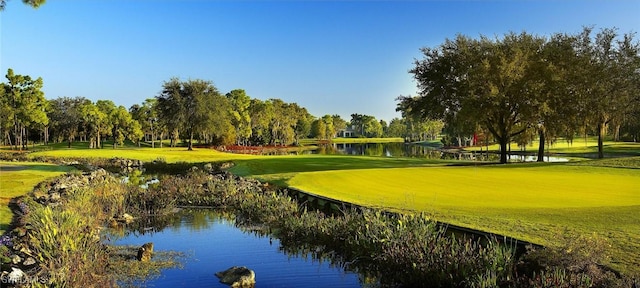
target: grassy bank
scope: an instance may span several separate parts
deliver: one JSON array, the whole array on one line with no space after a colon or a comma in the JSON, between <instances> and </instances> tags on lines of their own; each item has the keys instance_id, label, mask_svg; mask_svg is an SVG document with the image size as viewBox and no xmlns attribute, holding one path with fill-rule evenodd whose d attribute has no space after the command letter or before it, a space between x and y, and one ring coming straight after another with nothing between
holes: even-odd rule
<instances>
[{"instance_id":1,"label":"grassy bank","mask_svg":"<svg viewBox=\"0 0 640 288\"><path fill-rule=\"evenodd\" d=\"M72 167L52 165L51 164L27 162L14 162L0 161L0 234L1 236L8 227L12 218L12 214L8 206L10 199L16 197L23 195L31 191L35 185L43 181L60 175L72 170Z\"/></svg>"},{"instance_id":2,"label":"grassy bank","mask_svg":"<svg viewBox=\"0 0 640 288\"><path fill-rule=\"evenodd\" d=\"M613 246L612 265L624 271L630 269L637 273L640 266L640 205L640 169L634 169L587 166L521 164L500 166L407 168L312 172L300 173L291 178L287 183L293 187L327 197L371 207L378 207L400 211L427 211L442 221L458 225L501 234L545 245L560 245L556 234L566 232L581 235L597 234L609 238Z\"/></svg>"}]
</instances>

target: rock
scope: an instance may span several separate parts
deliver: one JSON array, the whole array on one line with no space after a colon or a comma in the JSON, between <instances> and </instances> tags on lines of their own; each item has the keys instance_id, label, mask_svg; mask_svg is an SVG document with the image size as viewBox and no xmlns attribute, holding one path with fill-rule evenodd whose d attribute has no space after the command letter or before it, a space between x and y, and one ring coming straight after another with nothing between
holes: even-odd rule
<instances>
[{"instance_id":1,"label":"rock","mask_svg":"<svg viewBox=\"0 0 640 288\"><path fill-rule=\"evenodd\" d=\"M221 164L220 167L221 170L226 170L233 167L234 165L234 163L232 162L225 162Z\"/></svg>"},{"instance_id":2,"label":"rock","mask_svg":"<svg viewBox=\"0 0 640 288\"><path fill-rule=\"evenodd\" d=\"M123 222L127 224L132 223L134 221L134 217L127 213L124 213L120 219L119 221Z\"/></svg>"},{"instance_id":3,"label":"rock","mask_svg":"<svg viewBox=\"0 0 640 288\"><path fill-rule=\"evenodd\" d=\"M36 264L36 260L32 257L28 257L23 263L23 265L27 266L31 266L35 264Z\"/></svg>"},{"instance_id":4,"label":"rock","mask_svg":"<svg viewBox=\"0 0 640 288\"><path fill-rule=\"evenodd\" d=\"M209 172L213 171L213 165L210 163L206 163L203 167L203 169Z\"/></svg>"},{"instance_id":5,"label":"rock","mask_svg":"<svg viewBox=\"0 0 640 288\"><path fill-rule=\"evenodd\" d=\"M56 183L58 184L54 185L53 190L64 191L65 191L69 188L67 184L68 183ZM69 180L71 180L70 178Z\"/></svg>"},{"instance_id":6,"label":"rock","mask_svg":"<svg viewBox=\"0 0 640 288\"><path fill-rule=\"evenodd\" d=\"M122 216L123 219L128 223L132 222L134 219L134 217L127 213L124 213Z\"/></svg>"},{"instance_id":7,"label":"rock","mask_svg":"<svg viewBox=\"0 0 640 288\"><path fill-rule=\"evenodd\" d=\"M220 282L229 285L232 287L239 287L246 288L255 286L255 272L243 266L241 267L235 266L221 272L217 272L215 275L220 278Z\"/></svg>"},{"instance_id":8,"label":"rock","mask_svg":"<svg viewBox=\"0 0 640 288\"><path fill-rule=\"evenodd\" d=\"M60 193L56 192L49 194L50 198L49 196L49 201L53 202L57 202L60 201L61 197Z\"/></svg>"},{"instance_id":9,"label":"rock","mask_svg":"<svg viewBox=\"0 0 640 288\"><path fill-rule=\"evenodd\" d=\"M25 278L25 273L20 269L13 267L12 268L12 272L9 273L7 278L8 282L14 284L18 283L22 283L22 280L24 276ZM4 276L3 279L5 279Z\"/></svg>"},{"instance_id":10,"label":"rock","mask_svg":"<svg viewBox=\"0 0 640 288\"><path fill-rule=\"evenodd\" d=\"M15 254L14 254L10 256L10 258L13 264L19 264L22 260L23 259L19 256Z\"/></svg>"},{"instance_id":11,"label":"rock","mask_svg":"<svg viewBox=\"0 0 640 288\"><path fill-rule=\"evenodd\" d=\"M138 251L137 256L137 260L142 262L146 262L150 261L152 256L153 250L153 242L148 242L150 243L146 243L139 248Z\"/></svg>"},{"instance_id":12,"label":"rock","mask_svg":"<svg viewBox=\"0 0 640 288\"><path fill-rule=\"evenodd\" d=\"M27 247L20 247L18 251L21 253L28 255L32 255L33 252Z\"/></svg>"}]
</instances>

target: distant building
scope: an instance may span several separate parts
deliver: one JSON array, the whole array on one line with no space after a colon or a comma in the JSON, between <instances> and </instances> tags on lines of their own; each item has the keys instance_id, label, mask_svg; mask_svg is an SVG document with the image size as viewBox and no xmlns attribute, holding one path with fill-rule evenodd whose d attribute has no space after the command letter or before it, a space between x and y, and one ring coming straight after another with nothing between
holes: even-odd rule
<instances>
[{"instance_id":1,"label":"distant building","mask_svg":"<svg viewBox=\"0 0 640 288\"><path fill-rule=\"evenodd\" d=\"M338 130L336 134L336 137L348 138L355 137L356 135L356 131L354 130L352 125L350 125L346 127L346 128Z\"/></svg>"}]
</instances>

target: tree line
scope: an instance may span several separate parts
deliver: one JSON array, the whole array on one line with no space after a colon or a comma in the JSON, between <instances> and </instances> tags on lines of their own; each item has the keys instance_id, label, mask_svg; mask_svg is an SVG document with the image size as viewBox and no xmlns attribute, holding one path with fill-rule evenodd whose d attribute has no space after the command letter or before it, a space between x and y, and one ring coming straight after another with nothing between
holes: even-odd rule
<instances>
[{"instance_id":1,"label":"tree line","mask_svg":"<svg viewBox=\"0 0 640 288\"><path fill-rule=\"evenodd\" d=\"M103 142L108 139L115 149L127 140L140 145L145 141L154 147L163 145L163 140L167 140L172 148L182 141L191 150L195 142L205 145L298 145L300 138L314 138L328 140L335 138L339 131L352 127L355 137L384 137L388 128L386 122L369 115L353 114L349 122L336 115L326 115L317 118L296 103L288 103L280 99L254 100L241 89L235 89L223 95L210 81L198 79L183 81L173 78L163 83L160 93L155 97L147 99L140 104L134 104L128 109L109 100L98 100L94 102L84 97L63 97L47 100L41 90L43 83L41 78L33 79L29 76L17 75L10 68L6 74L7 81L0 90L0 141L5 145L18 149L27 149L29 141L47 143L51 141L56 143L67 142L70 148L75 141L86 142L89 148L103 148Z\"/></svg>"},{"instance_id":2,"label":"tree line","mask_svg":"<svg viewBox=\"0 0 640 288\"><path fill-rule=\"evenodd\" d=\"M448 135L468 135L481 134L492 137L501 147L501 163L507 162L507 145L515 140L519 143L528 143L535 137L539 138L538 161L543 161L544 144L561 137L570 141L580 134L598 135L598 157L603 158L603 137L612 132L617 141L621 136L637 142L640 132L640 46L633 33L620 35L616 29L602 29L595 34L592 27L587 27L577 34L556 33L547 38L525 33L510 33L495 39L482 36L477 40L460 34L454 39L447 39L439 46L421 48L423 58L416 60L410 71L417 83L418 96L398 96L397 110L411 118L443 120Z\"/></svg>"}]
</instances>

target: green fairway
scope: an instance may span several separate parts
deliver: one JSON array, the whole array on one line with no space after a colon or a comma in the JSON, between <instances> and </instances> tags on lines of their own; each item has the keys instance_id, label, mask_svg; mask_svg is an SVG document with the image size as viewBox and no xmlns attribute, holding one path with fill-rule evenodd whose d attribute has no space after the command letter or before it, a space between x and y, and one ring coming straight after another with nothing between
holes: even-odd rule
<instances>
[{"instance_id":1,"label":"green fairway","mask_svg":"<svg viewBox=\"0 0 640 288\"><path fill-rule=\"evenodd\" d=\"M42 181L65 173L73 169L70 167L53 165L40 163L24 162L10 162L0 161L0 236L7 229L12 217L11 212L8 205L11 198L23 195L32 190L35 185Z\"/></svg>"},{"instance_id":2,"label":"green fairway","mask_svg":"<svg viewBox=\"0 0 640 288\"><path fill-rule=\"evenodd\" d=\"M286 180L301 172L339 170L362 169L410 167L434 165L443 165L449 163L454 163L454 161L434 160L411 158L370 157L364 156L322 155L298 155L296 156L265 156L248 159L234 161L237 165L229 171L235 174L242 176L251 176L263 180L283 185L287 185Z\"/></svg>"},{"instance_id":3,"label":"green fairway","mask_svg":"<svg viewBox=\"0 0 640 288\"><path fill-rule=\"evenodd\" d=\"M192 151L188 151L186 147L168 148L119 148L115 149L108 147L100 149L65 149L67 148L34 152L28 155L33 158L40 156L78 158L105 158L107 159L116 157L141 160L146 161L163 160L169 163L182 162L208 162L223 161L237 159L248 159L258 157L249 155L225 153L217 151L213 149L201 148L196 148Z\"/></svg>"},{"instance_id":4,"label":"green fairway","mask_svg":"<svg viewBox=\"0 0 640 288\"><path fill-rule=\"evenodd\" d=\"M399 211L425 211L433 214L438 220L458 225L501 234L546 245L560 244L553 241L564 228L572 232L582 234L596 233L610 238L614 247L614 262L624 263L620 268L632 263L636 268L640 266L640 176L640 169L542 164L544 165L512 165L473 167L439 167L310 172L297 174L288 181L290 186L315 194L367 206L378 207Z\"/></svg>"},{"instance_id":5,"label":"green fairway","mask_svg":"<svg viewBox=\"0 0 640 288\"><path fill-rule=\"evenodd\" d=\"M386 206L423 210L432 206L439 207L542 208L621 206L640 205L640 171L631 169L623 169L592 167L560 166L556 165L541 167L483 167L452 167L360 170L302 173L290 180L289 185L307 191L322 191L323 195L364 197L365 203L371 204L377 198L390 197ZM417 198L411 203L396 202L405 194L413 195ZM356 201L357 197L349 200Z\"/></svg>"}]
</instances>

